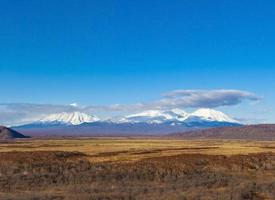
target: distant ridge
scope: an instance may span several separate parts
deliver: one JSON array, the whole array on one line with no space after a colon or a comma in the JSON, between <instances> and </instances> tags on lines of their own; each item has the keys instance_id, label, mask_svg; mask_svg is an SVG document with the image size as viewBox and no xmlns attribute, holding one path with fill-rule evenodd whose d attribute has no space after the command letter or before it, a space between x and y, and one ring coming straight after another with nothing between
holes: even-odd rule
<instances>
[{"instance_id":1,"label":"distant ridge","mask_svg":"<svg viewBox=\"0 0 275 200\"><path fill-rule=\"evenodd\" d=\"M262 124L258 125L250 125L235 127L223 127L206 129L200 130L183 132L172 134L170 135L173 136L180 137L186 139L235 139L256 140L275 140L275 124Z\"/></svg>"},{"instance_id":2,"label":"distant ridge","mask_svg":"<svg viewBox=\"0 0 275 200\"><path fill-rule=\"evenodd\" d=\"M163 110L146 110L142 112L125 116L119 119L115 119L101 120L93 115L78 112L53 114L32 123L13 127L16 130L24 134L35 136L41 135L46 136L50 135L69 136L88 136L107 135L111 136L118 135L165 135L170 133L217 127L234 126L240 126L240 123L222 112L211 109L203 108L192 113L188 113L180 109Z\"/></svg>"},{"instance_id":3,"label":"distant ridge","mask_svg":"<svg viewBox=\"0 0 275 200\"><path fill-rule=\"evenodd\" d=\"M6 140L20 138L29 138L29 137L22 134L16 131L6 127L2 126L0 126L0 140Z\"/></svg>"}]
</instances>

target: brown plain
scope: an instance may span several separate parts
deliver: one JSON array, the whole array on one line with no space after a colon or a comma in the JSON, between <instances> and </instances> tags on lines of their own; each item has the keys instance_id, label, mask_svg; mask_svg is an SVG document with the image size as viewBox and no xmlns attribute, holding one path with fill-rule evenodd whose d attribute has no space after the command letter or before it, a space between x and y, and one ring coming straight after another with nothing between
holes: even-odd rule
<instances>
[{"instance_id":1,"label":"brown plain","mask_svg":"<svg viewBox=\"0 0 275 200\"><path fill-rule=\"evenodd\" d=\"M94 137L96 138L22 140L0 143L0 199L22 200L33 199L62 199L66 200L77 199L182 199L275 199L275 142L263 141L229 140L184 140L173 138L128 138L120 137L114 138Z\"/></svg>"}]
</instances>

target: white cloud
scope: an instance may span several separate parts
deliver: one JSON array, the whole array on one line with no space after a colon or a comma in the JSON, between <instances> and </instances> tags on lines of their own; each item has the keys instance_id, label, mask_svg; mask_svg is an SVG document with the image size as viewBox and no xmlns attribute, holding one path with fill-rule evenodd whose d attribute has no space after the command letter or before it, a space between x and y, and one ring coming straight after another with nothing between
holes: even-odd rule
<instances>
[{"instance_id":1,"label":"white cloud","mask_svg":"<svg viewBox=\"0 0 275 200\"><path fill-rule=\"evenodd\" d=\"M259 101L260 99L259 97L252 93L246 91L236 90L227 90L221 89L223 90L177 90L170 92L164 94L163 96L165 97L162 101L163 106L173 106L175 105L181 107L202 107L213 108L223 106L229 106L236 105L246 100L251 101Z\"/></svg>"},{"instance_id":2,"label":"white cloud","mask_svg":"<svg viewBox=\"0 0 275 200\"><path fill-rule=\"evenodd\" d=\"M76 103L71 103L70 106L76 107L80 106Z\"/></svg>"}]
</instances>

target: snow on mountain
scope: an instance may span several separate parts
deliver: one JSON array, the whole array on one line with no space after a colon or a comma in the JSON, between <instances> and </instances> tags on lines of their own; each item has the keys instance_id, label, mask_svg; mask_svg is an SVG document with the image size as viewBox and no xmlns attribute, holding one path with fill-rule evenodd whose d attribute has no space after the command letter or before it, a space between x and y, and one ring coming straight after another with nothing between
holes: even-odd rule
<instances>
[{"instance_id":1,"label":"snow on mountain","mask_svg":"<svg viewBox=\"0 0 275 200\"><path fill-rule=\"evenodd\" d=\"M163 123L169 121L183 121L188 115L185 111L178 109L173 109L171 110L150 110L144 111L140 113L129 115L119 120L120 123L156 123L158 124Z\"/></svg>"},{"instance_id":2,"label":"snow on mountain","mask_svg":"<svg viewBox=\"0 0 275 200\"><path fill-rule=\"evenodd\" d=\"M187 123L208 122L208 123L213 122L224 122L229 123L240 124L239 122L231 118L223 113L222 112L211 109L206 108L202 108L190 114L180 109L164 110L150 110L144 111L140 113L129 115L119 120L120 123L154 123L158 124L162 123L171 122L172 125L176 123Z\"/></svg>"},{"instance_id":3,"label":"snow on mountain","mask_svg":"<svg viewBox=\"0 0 275 200\"><path fill-rule=\"evenodd\" d=\"M211 109L200 109L190 114L180 109L173 109L169 110L147 110L139 113L133 114L120 118L112 118L105 120L100 120L96 116L90 115L84 113L76 112L69 113L65 112L56 114L52 114L32 123L16 127L19 128L29 128L27 129L36 128L59 127L71 125L79 125L85 123L85 127L90 126L102 131L108 128L108 131L112 131L111 129L117 130L118 132L125 130L129 131L140 130L138 131L147 130L154 130L166 132L174 132L182 130L196 128L218 127L225 126L233 126L241 124L237 121L233 119L221 112Z\"/></svg>"},{"instance_id":4,"label":"snow on mountain","mask_svg":"<svg viewBox=\"0 0 275 200\"><path fill-rule=\"evenodd\" d=\"M61 113L53 114L46 116L46 117L39 120L35 123L52 124L56 124L56 123L72 125L78 125L86 122L88 122L86 123L99 121L99 117L98 119L96 116L85 114L86 113L74 112L69 113L67 112L63 112Z\"/></svg>"},{"instance_id":5,"label":"snow on mountain","mask_svg":"<svg viewBox=\"0 0 275 200\"><path fill-rule=\"evenodd\" d=\"M239 124L241 123L235 120L223 113L219 111L213 109L205 108L201 108L203 109L198 109L198 110L190 114L185 120L185 122L189 123L192 122L204 121L213 122L220 122L235 123Z\"/></svg>"},{"instance_id":6,"label":"snow on mountain","mask_svg":"<svg viewBox=\"0 0 275 200\"><path fill-rule=\"evenodd\" d=\"M166 114L168 114L174 118L172 119L175 119L177 121L184 121L189 115L188 113L180 109L176 108L171 110L165 111Z\"/></svg>"},{"instance_id":7,"label":"snow on mountain","mask_svg":"<svg viewBox=\"0 0 275 200\"><path fill-rule=\"evenodd\" d=\"M178 109L172 109L170 110L149 110L119 118L111 118L104 120L99 120L97 117L83 113L78 112L53 114L33 123L23 125L15 127L17 131L27 134L39 134L43 135L52 134L77 135L81 134L86 135L105 135L118 135L122 134L131 135L129 134L138 135L158 135L176 132L181 132L199 129L218 127L239 126L240 123L221 112L210 109L200 109L190 114L189 114L182 110Z\"/></svg>"}]
</instances>

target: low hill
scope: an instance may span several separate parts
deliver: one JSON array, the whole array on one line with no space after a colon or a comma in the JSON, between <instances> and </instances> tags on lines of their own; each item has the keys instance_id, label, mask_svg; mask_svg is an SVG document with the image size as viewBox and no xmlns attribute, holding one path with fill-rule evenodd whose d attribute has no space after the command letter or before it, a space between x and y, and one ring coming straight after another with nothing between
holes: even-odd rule
<instances>
[{"instance_id":1,"label":"low hill","mask_svg":"<svg viewBox=\"0 0 275 200\"><path fill-rule=\"evenodd\" d=\"M228 127L214 128L201 130L184 132L172 134L170 135L175 136L182 137L188 139L236 139L257 140L275 140L275 124L263 124L259 125L251 125L236 127Z\"/></svg>"},{"instance_id":2,"label":"low hill","mask_svg":"<svg viewBox=\"0 0 275 200\"><path fill-rule=\"evenodd\" d=\"M0 126L0 140L16 139L17 138L28 138L28 136L26 136L16 131L6 127L2 126Z\"/></svg>"}]
</instances>

